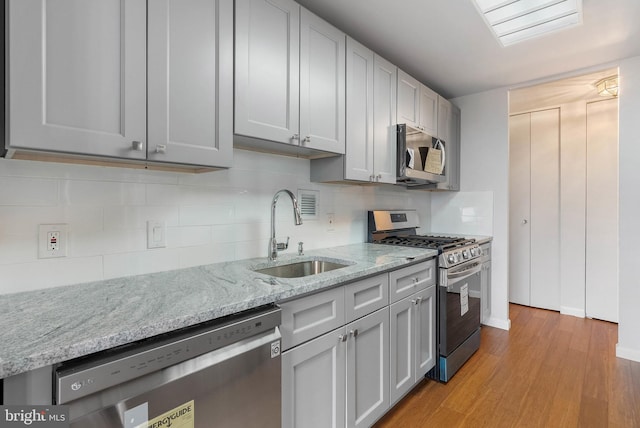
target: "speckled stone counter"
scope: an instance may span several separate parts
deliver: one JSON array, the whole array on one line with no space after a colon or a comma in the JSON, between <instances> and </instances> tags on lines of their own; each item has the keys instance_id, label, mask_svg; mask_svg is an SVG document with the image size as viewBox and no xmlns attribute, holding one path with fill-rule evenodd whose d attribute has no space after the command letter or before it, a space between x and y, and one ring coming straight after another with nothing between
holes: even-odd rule
<instances>
[{"instance_id":1,"label":"speckled stone counter","mask_svg":"<svg viewBox=\"0 0 640 428\"><path fill-rule=\"evenodd\" d=\"M372 244L354 244L345 246L307 252L304 256L280 255L277 262L269 263L263 258L207 265L172 271L135 276L0 296L0 379L42 367L86 355L249 309L312 292L431 258L436 255L436 251ZM282 279L255 273L251 269L320 257L353 263L346 267L306 278Z\"/></svg>"}]
</instances>

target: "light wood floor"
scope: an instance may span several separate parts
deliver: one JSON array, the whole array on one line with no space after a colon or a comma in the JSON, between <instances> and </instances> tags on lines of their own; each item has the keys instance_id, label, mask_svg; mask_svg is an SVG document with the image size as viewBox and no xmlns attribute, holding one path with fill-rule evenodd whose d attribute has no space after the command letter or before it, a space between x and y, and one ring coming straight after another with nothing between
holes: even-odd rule
<instances>
[{"instance_id":1,"label":"light wood floor","mask_svg":"<svg viewBox=\"0 0 640 428\"><path fill-rule=\"evenodd\" d=\"M625 428L640 427L640 363L616 358L617 324L562 315L556 312L514 305L510 305L511 328L510 332L483 326L480 348L447 385L425 380L374 426L378 428L389 427L577 427L618 427Z\"/></svg>"}]
</instances>

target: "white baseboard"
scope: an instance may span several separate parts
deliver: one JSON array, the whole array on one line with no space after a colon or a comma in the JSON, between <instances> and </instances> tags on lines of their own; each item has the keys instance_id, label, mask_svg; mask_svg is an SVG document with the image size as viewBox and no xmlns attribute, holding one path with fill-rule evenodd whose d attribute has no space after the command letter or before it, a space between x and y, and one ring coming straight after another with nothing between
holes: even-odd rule
<instances>
[{"instance_id":1,"label":"white baseboard","mask_svg":"<svg viewBox=\"0 0 640 428\"><path fill-rule=\"evenodd\" d=\"M617 357L626 359L638 362L640 362L640 350L636 349L621 347L620 344L616 344L616 355Z\"/></svg>"},{"instance_id":2,"label":"white baseboard","mask_svg":"<svg viewBox=\"0 0 640 428\"><path fill-rule=\"evenodd\" d=\"M505 319L507 320L491 317L486 320L483 324L488 326L497 328L505 330L510 330L511 323L510 319Z\"/></svg>"},{"instance_id":3,"label":"white baseboard","mask_svg":"<svg viewBox=\"0 0 640 428\"><path fill-rule=\"evenodd\" d=\"M581 308L575 308L571 307L561 306L560 311L560 313L564 315L568 315L581 318L585 318L586 316L585 310Z\"/></svg>"}]
</instances>

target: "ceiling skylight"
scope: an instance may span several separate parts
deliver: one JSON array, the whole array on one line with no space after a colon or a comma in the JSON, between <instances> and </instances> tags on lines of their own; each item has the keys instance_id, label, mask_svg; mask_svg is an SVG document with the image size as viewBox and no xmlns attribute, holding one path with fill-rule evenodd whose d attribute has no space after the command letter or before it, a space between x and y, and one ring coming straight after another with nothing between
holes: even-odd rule
<instances>
[{"instance_id":1,"label":"ceiling skylight","mask_svg":"<svg viewBox=\"0 0 640 428\"><path fill-rule=\"evenodd\" d=\"M502 45L506 46L566 28L574 26L582 23L582 0L473 0L486 22Z\"/></svg>"}]
</instances>

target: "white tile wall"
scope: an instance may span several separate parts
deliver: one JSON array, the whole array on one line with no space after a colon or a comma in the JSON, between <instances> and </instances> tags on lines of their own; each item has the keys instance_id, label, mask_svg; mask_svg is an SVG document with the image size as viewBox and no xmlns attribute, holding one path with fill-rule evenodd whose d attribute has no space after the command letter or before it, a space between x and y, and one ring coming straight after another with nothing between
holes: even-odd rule
<instances>
[{"instance_id":1,"label":"white tile wall","mask_svg":"<svg viewBox=\"0 0 640 428\"><path fill-rule=\"evenodd\" d=\"M493 191L476 191L468 192L462 191L460 192L445 192L434 194L432 198L431 227L433 232L493 236Z\"/></svg>"},{"instance_id":2,"label":"white tile wall","mask_svg":"<svg viewBox=\"0 0 640 428\"><path fill-rule=\"evenodd\" d=\"M292 238L289 252L297 252L297 243L302 240L307 250L366 241L366 211L372 209L414 208L419 211L424 230L430 230L431 196L430 192L410 191L394 186L325 185L309 182L309 160L236 150L233 169L200 174L150 171L145 170L0 159L0 283L0 294L31 290L89 281L147 273L252 257L265 257L269 233L271 199L277 190L286 188L296 193L299 188L319 190L320 214L317 220L308 220L299 227L294 226L291 205L283 196L278 203L276 212L278 239ZM37 246L38 224L68 223L68 257L56 259L38 259ZM148 220L164 221L167 228L167 248L146 249L146 224ZM328 231L327 213L335 213L333 231Z\"/></svg>"}]
</instances>

